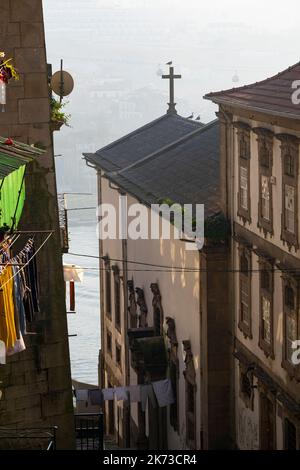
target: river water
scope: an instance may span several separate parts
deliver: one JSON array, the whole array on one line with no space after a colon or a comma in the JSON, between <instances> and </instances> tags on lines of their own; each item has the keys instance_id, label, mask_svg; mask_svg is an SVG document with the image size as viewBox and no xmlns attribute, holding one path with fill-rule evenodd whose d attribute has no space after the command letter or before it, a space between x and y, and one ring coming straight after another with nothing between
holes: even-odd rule
<instances>
[{"instance_id":1,"label":"river water","mask_svg":"<svg viewBox=\"0 0 300 470\"><path fill-rule=\"evenodd\" d=\"M98 260L89 258L79 257L69 254L64 254L64 264L76 264L85 268L83 283L75 283L76 303L76 314L68 314L68 323L69 335L78 335L69 338L71 360L72 378L77 380L94 384L98 384L98 356L100 344L100 318L99 281ZM72 210L73 209L96 206L96 196L67 195L68 218L69 228L69 252L74 253L98 256L98 241L96 237L96 209ZM67 293L67 310L69 310L69 299Z\"/></svg>"}]
</instances>

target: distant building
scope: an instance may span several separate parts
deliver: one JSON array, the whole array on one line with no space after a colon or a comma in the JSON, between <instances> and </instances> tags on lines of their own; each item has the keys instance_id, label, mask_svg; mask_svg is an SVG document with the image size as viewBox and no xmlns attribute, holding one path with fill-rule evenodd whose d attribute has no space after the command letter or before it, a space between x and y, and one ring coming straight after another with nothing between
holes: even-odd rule
<instances>
[{"instance_id":1,"label":"distant building","mask_svg":"<svg viewBox=\"0 0 300 470\"><path fill-rule=\"evenodd\" d=\"M228 404L230 392L230 327L227 306L227 258L226 235L219 206L219 127L218 120L206 125L181 117L174 110L92 154L85 154L86 162L97 170L99 202L113 204L119 217L119 195L125 197L128 207L138 202L142 204L149 220L151 204L165 201L180 203L205 203L206 220L222 227L216 240L207 239L201 252L186 250L186 240L142 239L130 239L100 240L101 322L100 387L116 387L150 383L158 379L170 378L176 399L173 405L159 408L149 402L144 411L140 403L109 401L105 403L106 433L114 436L120 446L156 449L201 449L230 447L230 421Z\"/></svg>"},{"instance_id":2,"label":"distant building","mask_svg":"<svg viewBox=\"0 0 300 470\"><path fill-rule=\"evenodd\" d=\"M230 304L233 312L235 371L235 423L237 447L241 449L300 449L300 376L299 353L300 325L299 306L300 293L299 276L300 263L299 244L299 168L300 112L299 104L293 103L292 96L296 91L294 81L299 79L300 67L299 63L275 76L251 85L209 94L204 97L219 105L219 115L221 130L221 140L220 144L222 208L230 221L232 229L231 252L231 271Z\"/></svg>"}]
</instances>

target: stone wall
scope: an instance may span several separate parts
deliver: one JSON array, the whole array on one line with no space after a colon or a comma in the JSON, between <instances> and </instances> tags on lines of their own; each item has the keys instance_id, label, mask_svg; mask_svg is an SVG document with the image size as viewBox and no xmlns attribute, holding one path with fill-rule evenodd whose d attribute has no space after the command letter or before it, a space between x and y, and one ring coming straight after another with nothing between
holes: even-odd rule
<instances>
[{"instance_id":1,"label":"stone wall","mask_svg":"<svg viewBox=\"0 0 300 470\"><path fill-rule=\"evenodd\" d=\"M0 50L5 52L7 57L13 57L15 65L20 73L20 80L9 84L7 88L7 101L6 112L0 114L0 134L30 144L40 143L48 150L37 162L28 166L26 174L26 200L20 230L54 230L54 234L38 256L41 312L32 327L36 335L27 335L25 339L27 350L8 359L8 364L0 367L0 387L3 393L0 403L0 426L17 425L21 428L58 425L57 444L59 448L72 448L74 444L74 423L65 301L58 222L55 173L52 136L49 125L50 112L42 4L42 0L1 0L0 11ZM45 234L36 235L37 247L43 241Z\"/></svg>"}]
</instances>

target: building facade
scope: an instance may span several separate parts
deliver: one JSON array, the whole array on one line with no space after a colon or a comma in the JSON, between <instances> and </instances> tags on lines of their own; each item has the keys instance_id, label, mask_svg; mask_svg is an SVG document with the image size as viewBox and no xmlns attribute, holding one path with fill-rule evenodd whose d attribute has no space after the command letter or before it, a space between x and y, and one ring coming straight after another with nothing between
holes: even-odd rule
<instances>
[{"instance_id":1,"label":"building facade","mask_svg":"<svg viewBox=\"0 0 300 470\"><path fill-rule=\"evenodd\" d=\"M219 207L219 126L217 120L205 126L181 117L175 113L169 113L93 154L85 154L86 162L98 170L99 204L110 204L116 209L117 221L124 212L133 215L138 202L143 215L149 222L148 228L138 227L141 232L136 238L112 236L100 241L101 317L102 348L101 353L101 387L144 385L160 379L170 378L176 403L163 408L150 404L144 411L139 403L109 401L105 403L106 433L115 436L120 446L156 449L201 449L230 447L230 427L229 406L231 387L231 358L230 351L231 337L227 296L227 277L216 268L228 264L226 238ZM220 217L220 233L216 240L205 239L205 247L200 251L186 249L187 239L164 239L161 235L154 239L150 234L151 204L164 202L168 204L205 203L205 218ZM164 221L172 235L173 223ZM126 234L131 222L130 216L125 223ZM213 298L211 292L219 294Z\"/></svg>"},{"instance_id":2,"label":"building facade","mask_svg":"<svg viewBox=\"0 0 300 470\"><path fill-rule=\"evenodd\" d=\"M221 179L223 210L232 224L231 255L231 295L229 300L234 316L235 396L235 418L236 446L241 449L300 449L300 391L299 340L300 336L299 299L299 204L299 165L300 109L292 102L293 82L300 72L300 64L296 65L271 78L245 87L205 95L219 106L219 116L221 128Z\"/></svg>"},{"instance_id":3,"label":"building facade","mask_svg":"<svg viewBox=\"0 0 300 470\"><path fill-rule=\"evenodd\" d=\"M35 241L37 249L43 242L47 233L54 233L37 255L37 263L40 298L40 311L30 328L32 334L23 336L27 350L7 358L7 364L0 366L0 386L2 393L0 404L0 428L17 427L24 430L57 426L57 448L70 449L74 447L74 422L66 312L59 225L58 221L57 198L52 134L50 128L50 106L42 5L42 0L4 0L1 4L0 29L0 49L5 51L7 57L12 57L20 75L20 80L7 85L7 102L5 112L0 113L0 135L44 149L45 153L35 162L27 166L25 179L26 197L23 214L18 229L35 235ZM21 440L16 435L14 440L5 440L2 435L0 446L7 448L21 448L26 445L32 446L35 441ZM19 244L21 249L25 234Z\"/></svg>"}]
</instances>

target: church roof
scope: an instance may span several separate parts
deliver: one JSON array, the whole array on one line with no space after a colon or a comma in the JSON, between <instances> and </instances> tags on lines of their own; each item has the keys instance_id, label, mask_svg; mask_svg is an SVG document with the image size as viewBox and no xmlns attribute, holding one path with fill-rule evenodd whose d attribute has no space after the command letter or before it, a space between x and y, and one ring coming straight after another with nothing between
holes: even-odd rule
<instances>
[{"instance_id":1,"label":"church roof","mask_svg":"<svg viewBox=\"0 0 300 470\"><path fill-rule=\"evenodd\" d=\"M206 125L198 126L191 132L181 137L177 134L173 134L173 142L145 156L145 152L138 152L143 157L133 159L131 154L124 151L122 163L123 169L110 171L114 159L112 155L111 160L94 158L89 155L84 156L90 162L104 170L106 177L111 181L146 205L162 202L166 200L182 204L205 204L205 217L219 212L219 124L216 120Z\"/></svg>"},{"instance_id":2,"label":"church roof","mask_svg":"<svg viewBox=\"0 0 300 470\"><path fill-rule=\"evenodd\" d=\"M299 80L300 74L300 61L298 63L281 72L276 75L261 81L248 85L240 87L206 94L204 98L212 101L218 104L227 104L245 109L250 109L252 110L294 119L300 119L300 105L293 104L292 99L292 95L295 90L292 88L292 84L295 80Z\"/></svg>"},{"instance_id":3,"label":"church roof","mask_svg":"<svg viewBox=\"0 0 300 470\"><path fill-rule=\"evenodd\" d=\"M94 154L84 154L87 160L96 165L108 171L119 170L163 148L178 139L203 126L201 122L192 120L182 117L175 113L169 113L143 126L129 134L100 149Z\"/></svg>"}]
</instances>

